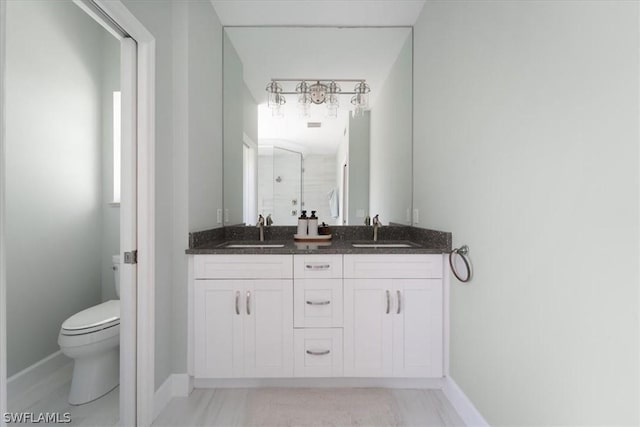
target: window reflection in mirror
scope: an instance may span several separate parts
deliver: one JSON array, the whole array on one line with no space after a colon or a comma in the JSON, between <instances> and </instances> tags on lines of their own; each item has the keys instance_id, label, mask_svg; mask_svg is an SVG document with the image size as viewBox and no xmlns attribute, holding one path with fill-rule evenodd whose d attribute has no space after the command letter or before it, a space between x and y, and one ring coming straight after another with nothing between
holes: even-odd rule
<instances>
[{"instance_id":1,"label":"window reflection in mirror","mask_svg":"<svg viewBox=\"0 0 640 427\"><path fill-rule=\"evenodd\" d=\"M295 225L302 210L309 212L315 210L320 221L335 225L360 225L369 217L379 214L384 223L410 224L412 179L412 28L349 28L225 27L224 43L224 208L229 214L224 225L243 223L254 226L258 215L271 215L275 225ZM268 107L266 87L274 79L301 79L280 82L284 92L293 92L300 81L363 79L371 89L368 110L354 112L350 94L337 95L337 112L334 99L329 109L327 103L301 103L299 94L283 94L285 102L278 110ZM340 83L341 92L353 92L356 82Z\"/></svg>"}]
</instances>

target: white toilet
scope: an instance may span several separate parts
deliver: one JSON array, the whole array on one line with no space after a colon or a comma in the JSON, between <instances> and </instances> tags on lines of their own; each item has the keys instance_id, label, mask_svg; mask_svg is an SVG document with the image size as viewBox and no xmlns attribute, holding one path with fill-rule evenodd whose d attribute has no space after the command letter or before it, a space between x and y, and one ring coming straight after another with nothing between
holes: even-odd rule
<instances>
[{"instance_id":1,"label":"white toilet","mask_svg":"<svg viewBox=\"0 0 640 427\"><path fill-rule=\"evenodd\" d=\"M69 403L73 405L80 405L94 400L104 395L119 385L119 349L120 327L120 300L111 300L86 309L70 317L63 322L59 335L58 340L62 353L74 360L74 365L69 399ZM119 274L120 256L116 255L112 257L116 294L119 298Z\"/></svg>"}]
</instances>

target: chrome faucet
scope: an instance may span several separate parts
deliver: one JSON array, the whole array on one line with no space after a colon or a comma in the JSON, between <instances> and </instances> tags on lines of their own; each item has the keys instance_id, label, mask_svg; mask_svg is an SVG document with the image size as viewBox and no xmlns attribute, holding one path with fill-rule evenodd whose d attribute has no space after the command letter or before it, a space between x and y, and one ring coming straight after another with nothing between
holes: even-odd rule
<instances>
[{"instance_id":1,"label":"chrome faucet","mask_svg":"<svg viewBox=\"0 0 640 427\"><path fill-rule=\"evenodd\" d=\"M261 242L264 241L264 232L265 220L261 213L259 215L258 222L256 226L259 228L260 236L260 240Z\"/></svg>"},{"instance_id":2,"label":"chrome faucet","mask_svg":"<svg viewBox=\"0 0 640 427\"><path fill-rule=\"evenodd\" d=\"M379 219L379 214L375 215L372 221L374 234L373 232L373 238L374 242L377 241L378 235L378 230L382 225Z\"/></svg>"}]
</instances>

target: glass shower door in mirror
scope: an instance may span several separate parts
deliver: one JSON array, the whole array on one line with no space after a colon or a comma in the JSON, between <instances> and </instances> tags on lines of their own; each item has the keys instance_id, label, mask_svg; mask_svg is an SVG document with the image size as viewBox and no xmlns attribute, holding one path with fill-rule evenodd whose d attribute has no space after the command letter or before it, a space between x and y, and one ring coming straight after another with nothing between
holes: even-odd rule
<instances>
[{"instance_id":1,"label":"glass shower door in mirror","mask_svg":"<svg viewBox=\"0 0 640 427\"><path fill-rule=\"evenodd\" d=\"M300 153L277 147L265 147L260 149L258 161L258 210L265 216L271 214L273 221L275 225L295 225L301 209L302 199L302 154Z\"/></svg>"}]
</instances>

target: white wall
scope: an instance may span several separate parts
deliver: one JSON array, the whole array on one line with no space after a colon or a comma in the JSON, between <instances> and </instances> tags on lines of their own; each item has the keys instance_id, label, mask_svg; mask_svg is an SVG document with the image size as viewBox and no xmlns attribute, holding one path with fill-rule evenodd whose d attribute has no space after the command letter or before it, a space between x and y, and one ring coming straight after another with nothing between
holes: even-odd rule
<instances>
[{"instance_id":1,"label":"white wall","mask_svg":"<svg viewBox=\"0 0 640 427\"><path fill-rule=\"evenodd\" d=\"M101 27L70 1L66 2L7 2L7 50L6 119L7 193L6 199L7 251L7 317L8 375L12 375L58 350L57 337L62 322L71 315L100 302L101 298L101 129Z\"/></svg>"},{"instance_id":2,"label":"white wall","mask_svg":"<svg viewBox=\"0 0 640 427\"><path fill-rule=\"evenodd\" d=\"M406 213L411 211L412 201L412 132L412 39L410 31L406 40L384 83L379 89L375 104L371 110L370 139L370 184L369 192L371 216L379 214L382 222L386 224L392 222L411 225Z\"/></svg>"},{"instance_id":3,"label":"white wall","mask_svg":"<svg viewBox=\"0 0 640 427\"><path fill-rule=\"evenodd\" d=\"M304 208L310 212L315 209L320 223L334 224L335 220L331 217L328 196L330 191L337 188L335 169L336 159L336 155L316 155L305 155L303 162L304 169L303 180L303 199L305 204Z\"/></svg>"},{"instance_id":4,"label":"white wall","mask_svg":"<svg viewBox=\"0 0 640 427\"><path fill-rule=\"evenodd\" d=\"M639 193L638 136L638 2L519 2L427 1L415 28L415 206L420 209L420 226L453 231L454 245L469 243L476 276L470 285L452 284L451 374L491 425L637 425L639 393L638 310L638 197Z\"/></svg>"},{"instance_id":5,"label":"white wall","mask_svg":"<svg viewBox=\"0 0 640 427\"><path fill-rule=\"evenodd\" d=\"M120 91L120 43L116 38L106 31L102 31L102 44L101 48L102 56L101 70L102 74L101 85L102 113L102 194L101 198L102 210L101 261L102 301L118 298L115 291L114 274L112 267L112 256L119 253L120 207L109 203L113 202L113 91Z\"/></svg>"}]
</instances>

